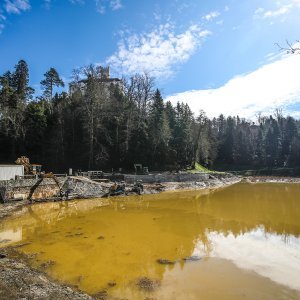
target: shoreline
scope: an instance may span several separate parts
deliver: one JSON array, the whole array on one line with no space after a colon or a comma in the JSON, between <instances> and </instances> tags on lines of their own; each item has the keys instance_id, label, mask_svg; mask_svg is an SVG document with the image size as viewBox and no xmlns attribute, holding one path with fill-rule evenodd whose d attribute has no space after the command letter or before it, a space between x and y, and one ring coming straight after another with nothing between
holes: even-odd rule
<instances>
[{"instance_id":1,"label":"shoreline","mask_svg":"<svg viewBox=\"0 0 300 300\"><path fill-rule=\"evenodd\" d=\"M278 177L274 176L245 176L244 178L246 182L253 184L254 183L300 183L300 178L294 177L286 177L282 176Z\"/></svg>"},{"instance_id":2,"label":"shoreline","mask_svg":"<svg viewBox=\"0 0 300 300\"><path fill-rule=\"evenodd\" d=\"M88 299L107 299L101 295L90 295L80 290L75 286L68 285L50 278L43 270L37 269L30 267L28 259L25 254L21 254L18 250L18 245L0 248L0 274L1 278L0 287L0 298L7 299L55 299L59 300L70 299ZM259 183L300 183L300 178L276 177L240 177L228 174L225 176L210 176L209 179L201 182L170 182L159 184L144 184L144 194L157 194L163 192L190 191L192 190L217 189L232 185L239 182L244 182L252 184ZM34 204L27 200L19 201L19 202L0 204L0 221L15 214L16 216L22 207ZM34 203L53 202L53 198L37 201ZM103 191L104 193L108 187L107 183ZM132 192L128 195L134 195ZM93 199L98 197L89 197ZM102 197L104 194L98 196Z\"/></svg>"},{"instance_id":3,"label":"shoreline","mask_svg":"<svg viewBox=\"0 0 300 300\"><path fill-rule=\"evenodd\" d=\"M242 177L227 173L223 174L210 175L207 179L199 181L172 182L150 183L144 183L144 190L142 195L156 194L167 191L186 190L186 191L216 188L227 186L238 182L242 180ZM112 182L108 183L99 183L86 178L83 179L79 177L74 180L82 183L93 184L97 188L92 191L88 189L84 191L80 191L80 193L75 196L71 196L67 199L61 199L57 197L44 198L31 201L26 199L26 200L11 201L4 203L0 203L0 220L11 216L23 207L37 203L56 202L96 198L106 197L112 184ZM126 184L126 193L120 195L118 196L124 197L137 195L137 193L131 191L133 184Z\"/></svg>"}]
</instances>

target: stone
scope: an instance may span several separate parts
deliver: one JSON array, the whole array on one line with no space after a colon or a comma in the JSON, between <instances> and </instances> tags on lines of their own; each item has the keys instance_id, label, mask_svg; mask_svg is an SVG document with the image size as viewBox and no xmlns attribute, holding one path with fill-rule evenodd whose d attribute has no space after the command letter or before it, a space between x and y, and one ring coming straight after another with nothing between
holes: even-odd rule
<instances>
[{"instance_id":1,"label":"stone","mask_svg":"<svg viewBox=\"0 0 300 300\"><path fill-rule=\"evenodd\" d=\"M186 261L197 261L201 260L201 257L197 255L192 255L194 256L187 257L182 260Z\"/></svg>"},{"instance_id":2,"label":"stone","mask_svg":"<svg viewBox=\"0 0 300 300\"><path fill-rule=\"evenodd\" d=\"M151 279L147 277L142 277L137 280L137 286L141 289L145 290L146 291L153 291L158 288L161 284L159 280L153 279Z\"/></svg>"},{"instance_id":3,"label":"stone","mask_svg":"<svg viewBox=\"0 0 300 300\"><path fill-rule=\"evenodd\" d=\"M175 261L171 261L167 259L157 259L157 263L164 265L174 265L175 263Z\"/></svg>"}]
</instances>

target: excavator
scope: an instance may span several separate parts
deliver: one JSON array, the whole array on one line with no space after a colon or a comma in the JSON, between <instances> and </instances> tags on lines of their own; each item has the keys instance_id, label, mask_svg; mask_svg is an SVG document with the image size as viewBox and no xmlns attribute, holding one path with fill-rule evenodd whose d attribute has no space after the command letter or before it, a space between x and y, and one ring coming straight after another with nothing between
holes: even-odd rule
<instances>
[{"instance_id":1,"label":"excavator","mask_svg":"<svg viewBox=\"0 0 300 300\"><path fill-rule=\"evenodd\" d=\"M65 196L67 197L63 192L59 182L57 178L52 172L46 173L45 173L41 171L42 165L36 164L30 164L29 158L25 156L20 156L15 162L16 164L25 166L24 167L24 171L25 175L35 175L39 177L39 180L31 187L29 197L28 195L28 200L32 201L32 196L34 192L39 185L43 180L43 179L48 178L53 179L57 186L59 190L59 195L61 199Z\"/></svg>"},{"instance_id":2,"label":"excavator","mask_svg":"<svg viewBox=\"0 0 300 300\"><path fill-rule=\"evenodd\" d=\"M24 171L25 175L39 175L41 172L42 165L36 164L30 164L29 158L25 156L21 156L14 162L19 165L23 165L24 167Z\"/></svg>"}]
</instances>

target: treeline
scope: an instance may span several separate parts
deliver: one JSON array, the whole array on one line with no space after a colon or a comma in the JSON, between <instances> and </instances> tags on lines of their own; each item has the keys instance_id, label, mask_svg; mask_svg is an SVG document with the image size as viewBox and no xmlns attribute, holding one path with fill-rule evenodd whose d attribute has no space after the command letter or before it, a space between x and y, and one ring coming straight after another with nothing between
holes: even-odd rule
<instances>
[{"instance_id":1,"label":"treeline","mask_svg":"<svg viewBox=\"0 0 300 300\"><path fill-rule=\"evenodd\" d=\"M13 163L18 156L27 155L33 163L40 163L44 165L44 169L59 172L65 171L69 168L87 170L108 170L122 168L129 170L133 168L133 163L141 163L152 170L175 169L184 168L198 162L209 167L216 165L240 165L267 168L300 165L300 122L291 117L284 117L278 109L274 116L259 116L255 123L251 122L239 117L225 117L221 115L217 118L209 119L202 110L198 115L194 115L187 104L179 103L174 106L169 102L164 102L159 90L155 88L154 80L146 74L134 76L118 85L102 78L102 68L93 66L88 66L74 72L72 87L72 93L55 93L55 88L65 86L57 71L53 68L46 72L41 82L44 95L34 98L34 91L29 85L29 71L26 62L21 59L12 72L8 71L0 77L0 163ZM79 80L86 77L85 81Z\"/></svg>"}]
</instances>

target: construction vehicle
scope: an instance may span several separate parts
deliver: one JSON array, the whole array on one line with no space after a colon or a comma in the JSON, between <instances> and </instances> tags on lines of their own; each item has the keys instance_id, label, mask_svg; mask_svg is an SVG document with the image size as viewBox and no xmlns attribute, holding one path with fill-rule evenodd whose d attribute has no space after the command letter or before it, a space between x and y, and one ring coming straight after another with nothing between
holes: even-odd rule
<instances>
[{"instance_id":1,"label":"construction vehicle","mask_svg":"<svg viewBox=\"0 0 300 300\"><path fill-rule=\"evenodd\" d=\"M136 176L137 175L148 175L149 173L148 167L143 167L143 165L141 164L136 164L135 162L134 167Z\"/></svg>"},{"instance_id":2,"label":"construction vehicle","mask_svg":"<svg viewBox=\"0 0 300 300\"><path fill-rule=\"evenodd\" d=\"M115 182L109 187L109 191L101 197L105 198L111 196L117 196L125 194L127 194L126 189L126 187L125 182L122 182L119 184Z\"/></svg>"},{"instance_id":3,"label":"construction vehicle","mask_svg":"<svg viewBox=\"0 0 300 300\"><path fill-rule=\"evenodd\" d=\"M35 176L40 179L30 188L30 193L28 197L28 200L32 201L32 196L37 187L38 187L43 180L44 179L48 178L53 179L59 190L59 195L62 200L65 196L66 200L68 197L68 191L65 193L63 192L59 182L57 178L52 172L46 173L41 171L42 167L42 165L38 164L30 164L29 158L25 156L20 156L15 162L16 164L25 166L24 167L24 171L25 175L35 175Z\"/></svg>"},{"instance_id":4,"label":"construction vehicle","mask_svg":"<svg viewBox=\"0 0 300 300\"><path fill-rule=\"evenodd\" d=\"M143 192L144 191L144 187L142 183L142 180L137 180L134 184L132 188L131 192L138 193L136 194L141 195Z\"/></svg>"},{"instance_id":5,"label":"construction vehicle","mask_svg":"<svg viewBox=\"0 0 300 300\"><path fill-rule=\"evenodd\" d=\"M116 182L110 187L109 192L109 196L116 196L120 195L125 194L125 189L126 187L125 182L121 182L121 184L117 184Z\"/></svg>"},{"instance_id":6,"label":"construction vehicle","mask_svg":"<svg viewBox=\"0 0 300 300\"><path fill-rule=\"evenodd\" d=\"M19 165L23 165L24 167L24 171L25 175L37 175L41 174L41 171L42 165L38 164L30 164L29 158L25 156L21 156L14 162Z\"/></svg>"}]
</instances>

